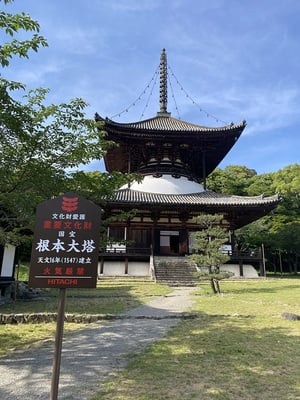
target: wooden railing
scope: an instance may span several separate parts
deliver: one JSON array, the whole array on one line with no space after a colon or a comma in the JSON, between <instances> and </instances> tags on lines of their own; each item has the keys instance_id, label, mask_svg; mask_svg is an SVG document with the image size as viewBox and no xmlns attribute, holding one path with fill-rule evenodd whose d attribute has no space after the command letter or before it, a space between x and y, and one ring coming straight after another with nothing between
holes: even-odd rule
<instances>
[{"instance_id":1,"label":"wooden railing","mask_svg":"<svg viewBox=\"0 0 300 400\"><path fill-rule=\"evenodd\" d=\"M253 251L234 251L229 254L232 260L261 260L262 258L262 254L260 250L257 250Z\"/></svg>"},{"instance_id":2,"label":"wooden railing","mask_svg":"<svg viewBox=\"0 0 300 400\"><path fill-rule=\"evenodd\" d=\"M151 251L150 247L143 248L137 247L131 247L120 245L122 246L113 245L115 246L107 246L104 248L100 248L100 255L102 256L106 256L121 255L119 256L125 255L123 256L130 255L149 255L150 257Z\"/></svg>"},{"instance_id":3,"label":"wooden railing","mask_svg":"<svg viewBox=\"0 0 300 400\"><path fill-rule=\"evenodd\" d=\"M258 260L262 259L262 255L260 250L255 250L251 251L223 251L223 253L229 255L231 260ZM193 252L191 254L195 253L197 252Z\"/></svg>"},{"instance_id":4,"label":"wooden railing","mask_svg":"<svg viewBox=\"0 0 300 400\"><path fill-rule=\"evenodd\" d=\"M151 255L151 247L132 247L121 245L113 244L115 245L108 245L104 247L100 248L100 256L107 256L105 257L114 256L122 256L147 255ZM262 255L259 249L255 251L228 251L227 253L230 257L231 261L235 261L238 262L239 260L244 261L258 261L262 259Z\"/></svg>"}]
</instances>

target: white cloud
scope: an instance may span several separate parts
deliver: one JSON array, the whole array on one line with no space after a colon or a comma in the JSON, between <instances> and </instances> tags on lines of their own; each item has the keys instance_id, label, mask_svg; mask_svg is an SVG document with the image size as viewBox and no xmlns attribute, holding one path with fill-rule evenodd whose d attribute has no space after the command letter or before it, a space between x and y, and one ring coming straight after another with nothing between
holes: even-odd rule
<instances>
[{"instance_id":1,"label":"white cloud","mask_svg":"<svg viewBox=\"0 0 300 400\"><path fill-rule=\"evenodd\" d=\"M268 165L268 160L274 160L278 155L277 142L280 130L290 131L289 148L294 160L299 162L299 156L293 152L300 127L298 112L300 105L299 51L300 35L299 21L300 3L290 0L253 0L249 1L223 0L113 0L90 1L27 0L27 2L16 1L9 6L11 10L25 10L41 23L41 34L48 38L49 48L30 54L30 61L17 59L4 72L5 77L27 83L31 87L50 87L50 100L60 103L74 97L84 97L90 104L91 116L95 111L104 116L110 116L124 110L138 97L149 81L159 63L160 52L163 47L167 49L168 62L180 83L196 104L192 103L173 79L172 83L179 114L182 119L201 124L212 126L220 125L212 118L207 116L201 109L223 121L236 123L245 118L248 124L243 139L231 153L238 159L260 143L258 154L263 148L268 158L256 158L259 165ZM157 84L150 99L148 92L138 104L122 115L119 121L138 120L147 101L150 101L144 117L154 116L159 109L159 94ZM174 118L178 116L169 87L169 108ZM243 148L245 141L249 147Z\"/></svg>"},{"instance_id":2,"label":"white cloud","mask_svg":"<svg viewBox=\"0 0 300 400\"><path fill-rule=\"evenodd\" d=\"M250 90L246 90L235 99L229 96L227 103L232 108L241 110L243 109L249 123L247 130L247 134L258 134L262 132L272 132L281 128L289 126L292 123L299 122L300 120L298 109L300 98L299 90L295 88L276 88L276 87L269 89L265 87L260 89L256 88Z\"/></svg>"},{"instance_id":3,"label":"white cloud","mask_svg":"<svg viewBox=\"0 0 300 400\"><path fill-rule=\"evenodd\" d=\"M50 46L53 47L55 46L55 50L63 51L66 54L73 54L81 56L91 55L96 53L97 47L97 42L102 40L101 39L104 34L95 28L88 29L70 25L68 26L60 27L56 29L49 42Z\"/></svg>"},{"instance_id":4,"label":"white cloud","mask_svg":"<svg viewBox=\"0 0 300 400\"><path fill-rule=\"evenodd\" d=\"M108 0L109 3L113 10L115 10L119 12L147 12L155 10L157 8L163 4L162 0L138 0L140 1L132 0Z\"/></svg>"}]
</instances>

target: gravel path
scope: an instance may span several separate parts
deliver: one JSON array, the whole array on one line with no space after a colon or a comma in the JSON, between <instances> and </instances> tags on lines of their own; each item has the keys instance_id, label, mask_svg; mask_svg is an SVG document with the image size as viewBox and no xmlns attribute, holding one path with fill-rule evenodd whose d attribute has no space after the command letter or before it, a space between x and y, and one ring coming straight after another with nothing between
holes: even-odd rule
<instances>
[{"instance_id":1,"label":"gravel path","mask_svg":"<svg viewBox=\"0 0 300 400\"><path fill-rule=\"evenodd\" d=\"M65 335L63 343L58 396L59 400L89 400L97 391L101 390L101 386L105 380L114 376L126 366L130 354L140 353L147 347L166 334L168 330L178 323L183 313L189 310L192 305L190 294L192 288L178 288L168 295L159 297L142 306L120 315L120 318L110 322L100 323L94 323L74 333ZM50 396L53 354L54 346L52 340L37 348L15 353L6 358L0 358L0 400L48 400Z\"/></svg>"}]
</instances>

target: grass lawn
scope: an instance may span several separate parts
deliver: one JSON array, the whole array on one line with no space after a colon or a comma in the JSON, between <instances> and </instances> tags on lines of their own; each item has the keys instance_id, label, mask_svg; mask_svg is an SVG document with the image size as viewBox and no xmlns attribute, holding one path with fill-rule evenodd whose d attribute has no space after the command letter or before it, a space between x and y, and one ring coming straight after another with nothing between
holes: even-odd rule
<instances>
[{"instance_id":1,"label":"grass lawn","mask_svg":"<svg viewBox=\"0 0 300 400\"><path fill-rule=\"evenodd\" d=\"M151 347L142 355L133 356L128 368L114 380L106 383L106 389L93 398L93 400L127 400L131 399L146 400L191 399L206 400L272 400L293 400L300 399L300 321L293 321L282 318L282 312L289 312L300 315L300 279L270 279L229 282L221 282L222 295L211 295L209 286L205 285L195 292L196 303L192 311L197 313L197 318L190 320L184 320L164 338Z\"/></svg>"},{"instance_id":2,"label":"grass lawn","mask_svg":"<svg viewBox=\"0 0 300 400\"><path fill-rule=\"evenodd\" d=\"M168 335L139 355L132 355L129 366L113 380L107 382L103 391L94 396L93 400L190 400L194 399L203 400L300 400L300 321L283 319L282 313L287 312L300 315L300 279L285 278L272 279L225 281L221 283L222 295L213 295L209 285L202 283L194 292L195 303L192 310L196 318L182 320ZM156 296L169 292L170 288L143 280L114 279L99 281L97 289L67 290L66 312L96 314L117 313L145 302ZM41 324L0 325L0 354L6 354L14 348L25 347L38 341L54 337L55 324ZM0 313L21 312L53 312L57 310L57 291L43 291L44 300L25 302L19 301L14 305L0 306ZM65 323L65 331L77 329L84 325Z\"/></svg>"},{"instance_id":3,"label":"grass lawn","mask_svg":"<svg viewBox=\"0 0 300 400\"><path fill-rule=\"evenodd\" d=\"M76 314L117 314L119 313L147 302L156 296L168 293L172 290L165 286L156 284L152 281L143 279L116 279L112 280L103 279L99 281L96 289L67 289L67 295L65 309L65 313ZM6 325L0 325L0 356L6 355L16 349L20 349L25 348L42 340L54 340L56 327L56 322L51 323ZM15 304L4 305L0 306L0 314L37 313L52 313L57 312L58 296L58 289L41 290L41 296L33 301L18 300ZM64 323L64 332L82 328L85 325L81 323Z\"/></svg>"}]
</instances>

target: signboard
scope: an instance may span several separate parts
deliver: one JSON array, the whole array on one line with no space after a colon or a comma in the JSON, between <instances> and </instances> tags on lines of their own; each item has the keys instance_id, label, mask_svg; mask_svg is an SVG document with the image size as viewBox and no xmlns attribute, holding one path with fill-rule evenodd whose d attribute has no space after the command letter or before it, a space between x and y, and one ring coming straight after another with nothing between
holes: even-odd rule
<instances>
[{"instance_id":1,"label":"signboard","mask_svg":"<svg viewBox=\"0 0 300 400\"><path fill-rule=\"evenodd\" d=\"M34 288L95 288L97 283L97 270L99 250L100 220L101 222L100 208L93 203L70 192L63 195L42 203L37 206L36 221L31 258L29 285Z\"/></svg>"},{"instance_id":2,"label":"signboard","mask_svg":"<svg viewBox=\"0 0 300 400\"><path fill-rule=\"evenodd\" d=\"M14 278L15 267L16 263L16 247L10 244L5 244L4 246L0 245L0 281L2 277L3 278L6 279L10 279L10 280Z\"/></svg>"}]
</instances>

